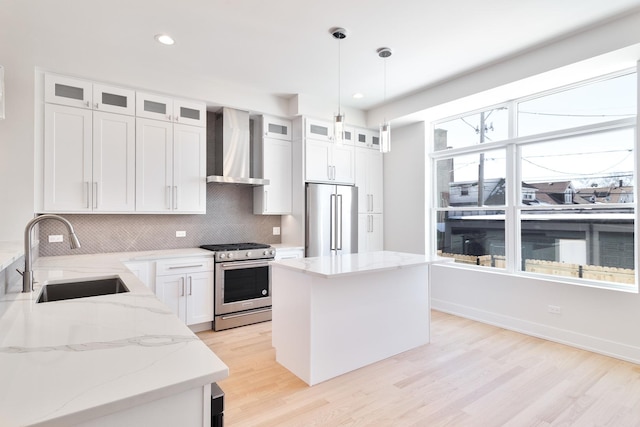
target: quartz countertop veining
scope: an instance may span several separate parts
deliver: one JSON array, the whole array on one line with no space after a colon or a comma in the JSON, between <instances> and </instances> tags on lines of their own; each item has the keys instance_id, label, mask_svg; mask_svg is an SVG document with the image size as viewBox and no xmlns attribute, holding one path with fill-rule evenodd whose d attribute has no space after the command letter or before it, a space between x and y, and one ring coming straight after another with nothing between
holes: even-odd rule
<instances>
[{"instance_id":1,"label":"quartz countertop veining","mask_svg":"<svg viewBox=\"0 0 640 427\"><path fill-rule=\"evenodd\" d=\"M24 243L21 241L0 241L0 272L8 267L19 258L24 255Z\"/></svg>"},{"instance_id":2,"label":"quartz countertop veining","mask_svg":"<svg viewBox=\"0 0 640 427\"><path fill-rule=\"evenodd\" d=\"M168 257L213 256L211 252L200 249L173 250L39 258L34 265L36 287L32 293L20 293L21 289L12 289L0 299L0 426L51 425L70 425L123 410L224 379L228 376L228 367L134 275L124 266L123 262L157 259ZM45 303L35 303L43 284L77 279L119 276L131 292Z\"/></svg>"},{"instance_id":3,"label":"quartz countertop veining","mask_svg":"<svg viewBox=\"0 0 640 427\"><path fill-rule=\"evenodd\" d=\"M324 256L282 260L278 261L273 261L273 265L303 272L309 274L327 278L340 277L368 273L375 271L380 271L404 268L414 266L428 264L434 262L424 255L389 251L377 251L372 252L349 254L340 254Z\"/></svg>"}]
</instances>

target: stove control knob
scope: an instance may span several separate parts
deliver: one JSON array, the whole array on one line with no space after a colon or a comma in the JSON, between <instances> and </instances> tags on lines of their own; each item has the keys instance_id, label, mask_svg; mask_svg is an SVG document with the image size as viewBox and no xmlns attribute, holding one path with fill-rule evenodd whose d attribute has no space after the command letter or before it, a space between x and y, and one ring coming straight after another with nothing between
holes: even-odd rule
<instances>
[{"instance_id":1,"label":"stove control knob","mask_svg":"<svg viewBox=\"0 0 640 427\"><path fill-rule=\"evenodd\" d=\"M222 254L219 254L219 258L222 259L224 259L226 257L224 253L220 253Z\"/></svg>"},{"instance_id":2,"label":"stove control knob","mask_svg":"<svg viewBox=\"0 0 640 427\"><path fill-rule=\"evenodd\" d=\"M233 253L228 253L228 258L233 258L233 256L234 258Z\"/></svg>"},{"instance_id":3,"label":"stove control knob","mask_svg":"<svg viewBox=\"0 0 640 427\"><path fill-rule=\"evenodd\" d=\"M246 257L250 257L252 256L252 252L251 251L247 251L246 253Z\"/></svg>"},{"instance_id":4,"label":"stove control knob","mask_svg":"<svg viewBox=\"0 0 640 427\"><path fill-rule=\"evenodd\" d=\"M268 254L269 256L269 251L267 250L266 249L263 253L263 255L267 256Z\"/></svg>"}]
</instances>

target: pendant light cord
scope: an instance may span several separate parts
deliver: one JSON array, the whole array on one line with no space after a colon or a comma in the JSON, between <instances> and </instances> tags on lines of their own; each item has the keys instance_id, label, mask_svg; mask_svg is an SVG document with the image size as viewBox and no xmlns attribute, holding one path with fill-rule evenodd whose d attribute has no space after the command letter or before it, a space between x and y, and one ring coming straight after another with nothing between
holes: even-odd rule
<instances>
[{"instance_id":1,"label":"pendant light cord","mask_svg":"<svg viewBox=\"0 0 640 427\"><path fill-rule=\"evenodd\" d=\"M341 103L341 39L338 39L338 116L340 116L341 110L340 111Z\"/></svg>"}]
</instances>

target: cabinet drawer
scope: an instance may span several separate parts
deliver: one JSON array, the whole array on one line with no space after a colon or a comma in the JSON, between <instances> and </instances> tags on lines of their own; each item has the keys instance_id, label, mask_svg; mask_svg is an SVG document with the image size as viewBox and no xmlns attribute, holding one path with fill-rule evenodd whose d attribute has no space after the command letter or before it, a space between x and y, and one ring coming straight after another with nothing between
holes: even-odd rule
<instances>
[{"instance_id":1,"label":"cabinet drawer","mask_svg":"<svg viewBox=\"0 0 640 427\"><path fill-rule=\"evenodd\" d=\"M156 275L172 275L186 273L209 271L213 271L214 265L213 255L210 257L189 257L168 259L159 261L156 262Z\"/></svg>"}]
</instances>

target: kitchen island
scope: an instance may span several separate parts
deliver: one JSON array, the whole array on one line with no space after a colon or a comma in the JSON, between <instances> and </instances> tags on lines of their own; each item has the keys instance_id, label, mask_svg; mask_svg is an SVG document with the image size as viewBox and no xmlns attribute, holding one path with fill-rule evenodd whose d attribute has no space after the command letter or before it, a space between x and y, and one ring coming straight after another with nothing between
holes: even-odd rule
<instances>
[{"instance_id":1,"label":"kitchen island","mask_svg":"<svg viewBox=\"0 0 640 427\"><path fill-rule=\"evenodd\" d=\"M429 342L430 311L428 273L429 260L426 256L396 252L382 251L378 252L283 260L272 262L272 299L273 305L272 342L276 352L275 360L311 386Z\"/></svg>"},{"instance_id":2,"label":"kitchen island","mask_svg":"<svg viewBox=\"0 0 640 427\"><path fill-rule=\"evenodd\" d=\"M115 425L206 426L210 421L211 384L228 377L228 367L178 319L123 263L134 260L211 255L208 251L196 249L39 258L34 266L36 284L33 293L21 293L21 287L14 285L0 300L0 426L111 426ZM108 278L118 276L130 292L43 303L35 303L43 284L89 278Z\"/></svg>"}]
</instances>

